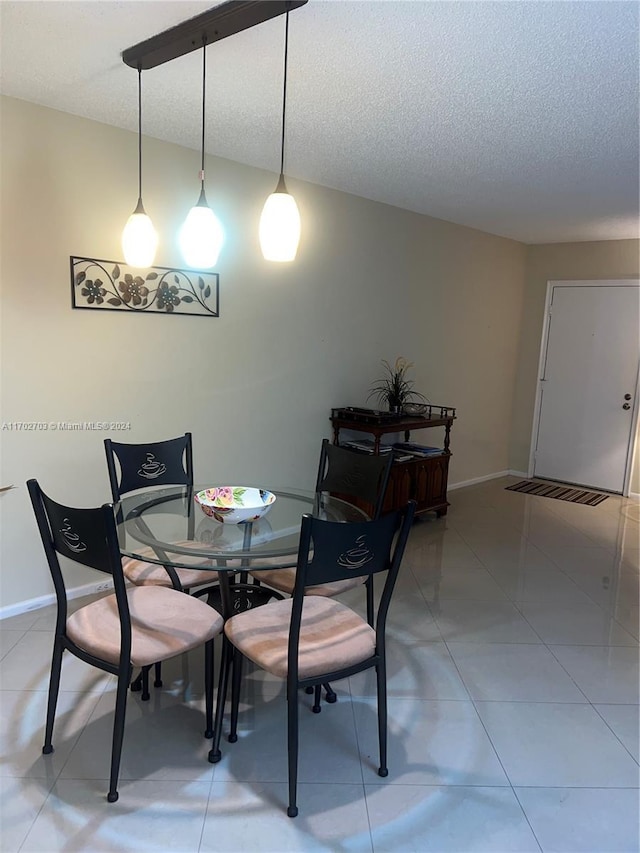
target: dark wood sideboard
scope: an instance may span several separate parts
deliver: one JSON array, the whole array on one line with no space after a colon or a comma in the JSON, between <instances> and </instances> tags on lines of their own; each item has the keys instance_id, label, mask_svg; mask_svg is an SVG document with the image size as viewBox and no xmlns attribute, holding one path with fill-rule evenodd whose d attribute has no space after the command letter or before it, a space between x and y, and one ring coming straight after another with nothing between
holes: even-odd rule
<instances>
[{"instance_id":1,"label":"dark wood sideboard","mask_svg":"<svg viewBox=\"0 0 640 853\"><path fill-rule=\"evenodd\" d=\"M367 433L373 436L373 454L379 454L382 436L397 433L404 434L404 442L410 442L411 432L437 427L444 427L444 437L441 452L424 456L416 454L406 461L394 461L391 470L384 511L390 511L406 504L411 498L417 502L417 514L434 511L439 517L446 515L449 504L447 500L448 466L451 455L450 446L450 433L455 416L455 409L450 407L427 405L423 415L396 415L351 407L332 409L333 443L340 446L340 433L342 429L356 432Z\"/></svg>"}]
</instances>

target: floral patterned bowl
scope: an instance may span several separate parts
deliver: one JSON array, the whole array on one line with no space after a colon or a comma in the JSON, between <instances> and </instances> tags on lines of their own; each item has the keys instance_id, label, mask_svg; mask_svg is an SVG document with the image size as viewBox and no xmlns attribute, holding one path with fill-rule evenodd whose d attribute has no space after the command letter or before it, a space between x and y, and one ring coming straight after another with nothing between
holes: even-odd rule
<instances>
[{"instance_id":1,"label":"floral patterned bowl","mask_svg":"<svg viewBox=\"0 0 640 853\"><path fill-rule=\"evenodd\" d=\"M276 500L276 496L270 492L259 488L238 486L226 486L206 489L197 493L194 499L206 515L220 522L237 524L243 522L255 521L265 515L271 508Z\"/></svg>"}]
</instances>

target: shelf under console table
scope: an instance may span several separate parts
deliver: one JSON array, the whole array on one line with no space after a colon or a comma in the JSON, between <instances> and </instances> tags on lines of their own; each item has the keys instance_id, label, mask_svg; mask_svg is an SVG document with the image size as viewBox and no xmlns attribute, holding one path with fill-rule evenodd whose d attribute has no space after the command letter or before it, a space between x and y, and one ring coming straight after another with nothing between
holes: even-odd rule
<instances>
[{"instance_id":1,"label":"shelf under console table","mask_svg":"<svg viewBox=\"0 0 640 853\"><path fill-rule=\"evenodd\" d=\"M401 415L352 407L332 409L333 444L340 445L340 433L343 429L372 435L374 439L372 451L375 456L380 453L382 436L395 433L404 434L404 441L408 443L412 432L436 427L444 427L444 438L442 451L426 455L411 454L411 458L401 461L397 459L392 466L384 509L390 511L405 505L411 498L417 502L417 514L434 511L440 517L446 515L449 504L447 500L448 467L451 455L450 446L451 427L456 417L456 408L428 404L424 408L424 414L405 414Z\"/></svg>"}]
</instances>

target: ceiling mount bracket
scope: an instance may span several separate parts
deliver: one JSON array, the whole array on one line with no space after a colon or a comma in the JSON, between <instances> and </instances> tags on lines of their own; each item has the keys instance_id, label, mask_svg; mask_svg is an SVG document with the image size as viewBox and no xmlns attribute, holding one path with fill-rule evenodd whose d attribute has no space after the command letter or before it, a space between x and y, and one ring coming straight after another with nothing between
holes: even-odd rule
<instances>
[{"instance_id":1,"label":"ceiling mount bracket","mask_svg":"<svg viewBox=\"0 0 640 853\"><path fill-rule=\"evenodd\" d=\"M148 70L199 49L205 38L207 44L218 41L245 30L306 4L309 0L228 0L228 1L124 50L121 55L124 63L133 68L141 70Z\"/></svg>"}]
</instances>

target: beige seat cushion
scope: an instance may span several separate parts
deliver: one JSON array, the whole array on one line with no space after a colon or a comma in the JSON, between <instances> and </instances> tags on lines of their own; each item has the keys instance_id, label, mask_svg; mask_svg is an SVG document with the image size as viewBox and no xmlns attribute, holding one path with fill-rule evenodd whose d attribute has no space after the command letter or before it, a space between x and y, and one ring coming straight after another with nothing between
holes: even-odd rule
<instances>
[{"instance_id":1,"label":"beige seat cushion","mask_svg":"<svg viewBox=\"0 0 640 853\"><path fill-rule=\"evenodd\" d=\"M296 567L291 568L250 571L251 575L262 583L282 592L293 594L296 576ZM363 584L367 577L358 577L336 581L326 584L310 587L305 590L305 595L310 595L332 597Z\"/></svg>"},{"instance_id":2,"label":"beige seat cushion","mask_svg":"<svg viewBox=\"0 0 640 853\"><path fill-rule=\"evenodd\" d=\"M218 612L201 601L176 590L153 586L134 587L127 589L132 631L131 664L136 667L149 665L172 657L197 647L221 632L224 620ZM120 656L120 624L115 595L110 595L85 606L68 617L66 628L68 637L79 647L101 659L117 664Z\"/></svg>"},{"instance_id":3,"label":"beige seat cushion","mask_svg":"<svg viewBox=\"0 0 640 853\"><path fill-rule=\"evenodd\" d=\"M316 677L369 659L375 652L376 632L358 614L334 599L310 595L304 599L299 648L299 678ZM293 599L286 599L239 614L229 619L225 626L225 632L231 642L247 657L262 668L276 676L286 679L289 629Z\"/></svg>"},{"instance_id":4,"label":"beige seat cushion","mask_svg":"<svg viewBox=\"0 0 640 853\"><path fill-rule=\"evenodd\" d=\"M132 583L139 586L148 585L172 587L171 579L162 565L132 558L123 558L122 564L125 577ZM180 561L202 567L202 569L174 568L183 588L188 589L218 580L205 569L211 567L211 561L201 556L180 554ZM155 552L149 548L143 548L139 553L144 556L155 557ZM196 546L188 540L174 543L182 547ZM172 552L167 552L171 556Z\"/></svg>"}]
</instances>

